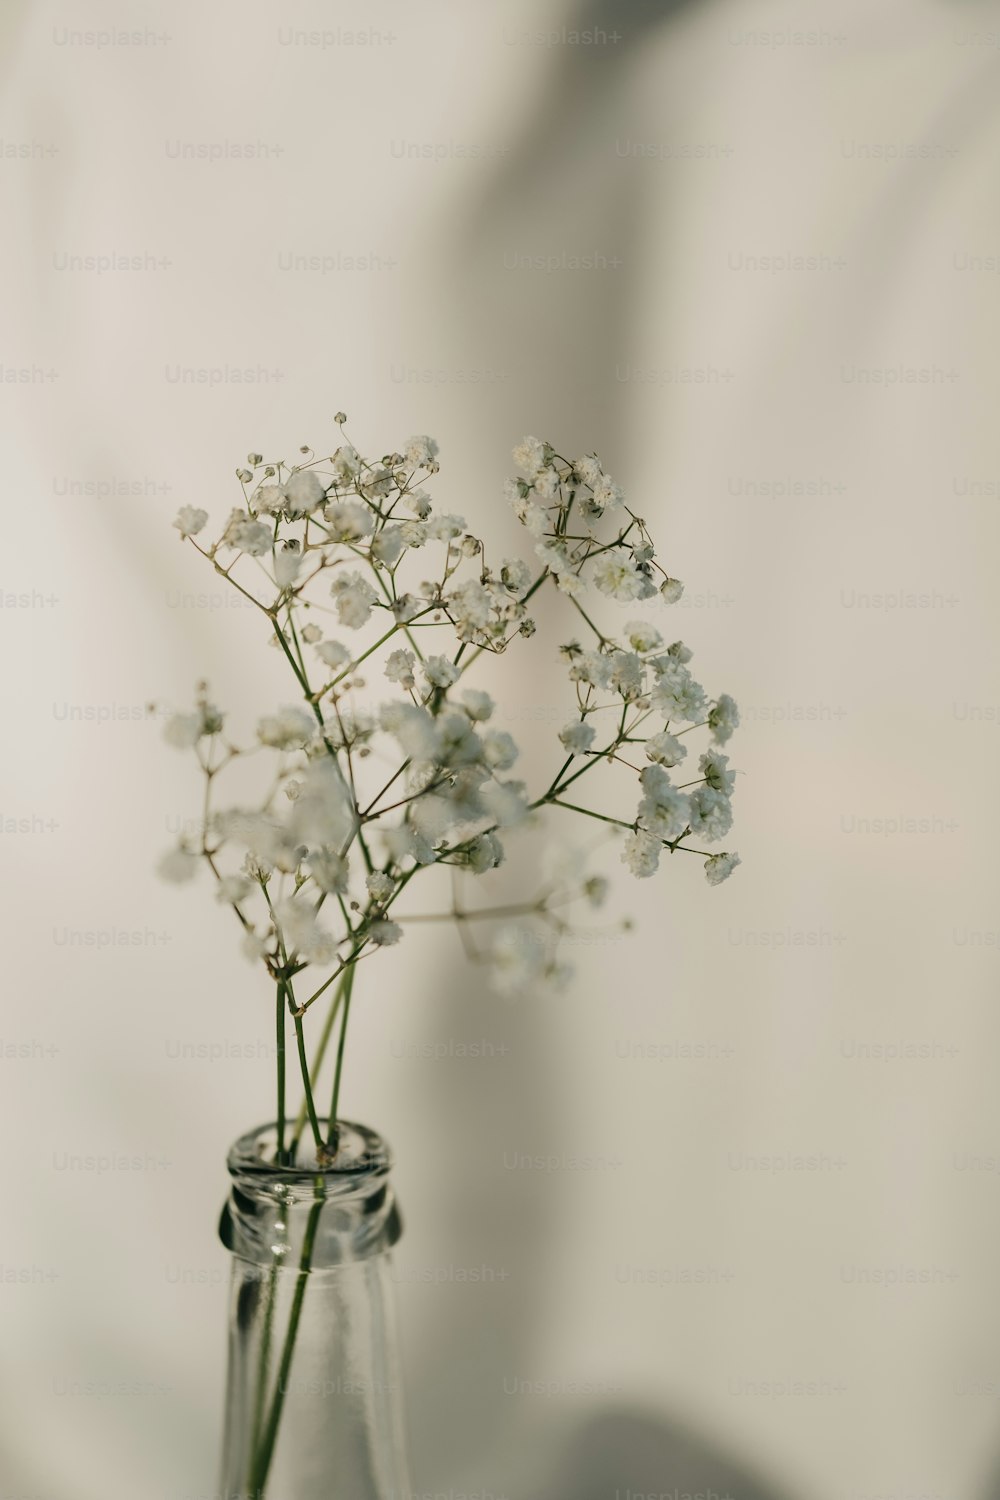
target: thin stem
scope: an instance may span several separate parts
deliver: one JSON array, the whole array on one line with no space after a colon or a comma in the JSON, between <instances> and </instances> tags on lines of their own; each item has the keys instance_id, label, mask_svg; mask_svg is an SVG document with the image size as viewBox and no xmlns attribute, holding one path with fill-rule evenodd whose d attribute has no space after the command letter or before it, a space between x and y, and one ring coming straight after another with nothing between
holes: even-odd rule
<instances>
[{"instance_id":1,"label":"thin stem","mask_svg":"<svg viewBox=\"0 0 1000 1500\"><path fill-rule=\"evenodd\" d=\"M305 1095L305 1102L317 1152L322 1152L322 1139L314 1103L309 1070L304 1041L302 1018L293 1011L293 1018L299 1059Z\"/></svg>"},{"instance_id":2,"label":"thin stem","mask_svg":"<svg viewBox=\"0 0 1000 1500\"><path fill-rule=\"evenodd\" d=\"M322 1029L313 1060L310 1077L315 1079L320 1072L334 1024L343 996L342 983L334 996ZM293 1159L307 1118L307 1103L304 1099L296 1120L290 1145L290 1153Z\"/></svg>"},{"instance_id":3,"label":"thin stem","mask_svg":"<svg viewBox=\"0 0 1000 1500\"><path fill-rule=\"evenodd\" d=\"M286 1005L285 984L283 980L279 980L276 989L276 1034L277 1056L277 1160L280 1165L284 1159L285 1131L285 1091L286 1087L285 1068L285 1011Z\"/></svg>"},{"instance_id":4,"label":"thin stem","mask_svg":"<svg viewBox=\"0 0 1000 1500\"><path fill-rule=\"evenodd\" d=\"M338 1110L344 1052L353 986L354 964L346 972L343 990L344 996L344 1006L336 1062L332 1099L328 1126L327 1147L329 1151L335 1153L336 1149L338 1129Z\"/></svg>"}]
</instances>

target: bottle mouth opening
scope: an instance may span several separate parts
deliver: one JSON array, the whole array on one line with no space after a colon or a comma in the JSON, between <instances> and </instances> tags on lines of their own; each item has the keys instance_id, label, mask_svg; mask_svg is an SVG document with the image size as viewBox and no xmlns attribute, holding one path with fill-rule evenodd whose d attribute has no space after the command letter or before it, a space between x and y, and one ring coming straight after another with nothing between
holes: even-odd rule
<instances>
[{"instance_id":1,"label":"bottle mouth opening","mask_svg":"<svg viewBox=\"0 0 1000 1500\"><path fill-rule=\"evenodd\" d=\"M279 1157L277 1127L273 1122L256 1128L237 1139L228 1153L227 1167L234 1180L255 1184L260 1189L268 1186L309 1189L321 1182L325 1191L344 1190L373 1178L387 1176L393 1163L387 1143L373 1130L355 1122L339 1120L328 1149L329 1121L321 1117L318 1121L323 1148L319 1150L308 1123L293 1144L294 1123L285 1124L285 1153Z\"/></svg>"}]
</instances>

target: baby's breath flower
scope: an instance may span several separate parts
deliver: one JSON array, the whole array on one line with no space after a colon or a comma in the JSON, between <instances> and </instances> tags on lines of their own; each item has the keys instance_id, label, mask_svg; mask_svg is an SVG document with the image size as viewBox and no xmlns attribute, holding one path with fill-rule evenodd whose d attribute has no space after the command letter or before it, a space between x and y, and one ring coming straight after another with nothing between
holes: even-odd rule
<instances>
[{"instance_id":1,"label":"baby's breath flower","mask_svg":"<svg viewBox=\"0 0 1000 1500\"><path fill-rule=\"evenodd\" d=\"M484 691L473 689L467 689L461 695L462 704L471 719L475 722L484 722L489 720L495 710L495 705L491 697Z\"/></svg>"},{"instance_id":2,"label":"baby's breath flower","mask_svg":"<svg viewBox=\"0 0 1000 1500\"><path fill-rule=\"evenodd\" d=\"M482 738L483 758L485 764L492 770L506 770L513 766L519 755L518 747L512 736L505 731L492 730L485 733Z\"/></svg>"},{"instance_id":3,"label":"baby's breath flower","mask_svg":"<svg viewBox=\"0 0 1000 1500\"><path fill-rule=\"evenodd\" d=\"M739 725L740 719L738 708L733 698L722 693L708 715L708 723L717 744L725 744Z\"/></svg>"},{"instance_id":4,"label":"baby's breath flower","mask_svg":"<svg viewBox=\"0 0 1000 1500\"><path fill-rule=\"evenodd\" d=\"M403 935L403 928L397 923L386 920L379 920L372 923L368 930L368 936L377 946L390 946L399 942Z\"/></svg>"},{"instance_id":5,"label":"baby's breath flower","mask_svg":"<svg viewBox=\"0 0 1000 1500\"><path fill-rule=\"evenodd\" d=\"M326 486L320 476L313 470L299 470L292 474L285 486L285 500L284 509L289 516L294 518L310 514L319 508L326 500Z\"/></svg>"},{"instance_id":6,"label":"baby's breath flower","mask_svg":"<svg viewBox=\"0 0 1000 1500\"><path fill-rule=\"evenodd\" d=\"M282 750L302 749L312 736L316 727L315 719L305 710L296 706L286 706L273 715L266 716L257 723L257 737L263 745Z\"/></svg>"},{"instance_id":7,"label":"baby's breath flower","mask_svg":"<svg viewBox=\"0 0 1000 1500\"><path fill-rule=\"evenodd\" d=\"M639 805L637 820L639 828L664 842L677 839L687 826L690 814L689 798L672 785L663 767L653 762L640 773L640 780L644 793Z\"/></svg>"},{"instance_id":8,"label":"baby's breath flower","mask_svg":"<svg viewBox=\"0 0 1000 1500\"><path fill-rule=\"evenodd\" d=\"M621 858L633 875L639 878L646 878L651 876L657 871L662 844L661 840L643 831L635 831L626 837L622 851Z\"/></svg>"},{"instance_id":9,"label":"baby's breath flower","mask_svg":"<svg viewBox=\"0 0 1000 1500\"><path fill-rule=\"evenodd\" d=\"M239 874L221 876L217 888L217 901L238 905L246 899L252 893L254 888L250 880Z\"/></svg>"},{"instance_id":10,"label":"baby's breath flower","mask_svg":"<svg viewBox=\"0 0 1000 1500\"><path fill-rule=\"evenodd\" d=\"M397 524L385 525L374 538L371 544L370 553L373 559L384 566L390 568L395 565L404 550L403 529Z\"/></svg>"},{"instance_id":11,"label":"baby's breath flower","mask_svg":"<svg viewBox=\"0 0 1000 1500\"><path fill-rule=\"evenodd\" d=\"M494 833L490 832L478 836L469 847L467 858L468 868L475 874L483 874L500 865L505 857L502 843Z\"/></svg>"},{"instance_id":12,"label":"baby's breath flower","mask_svg":"<svg viewBox=\"0 0 1000 1500\"><path fill-rule=\"evenodd\" d=\"M421 669L429 685L436 688L445 689L457 681L460 674L458 669L450 659L442 655L435 655L427 658L421 665Z\"/></svg>"},{"instance_id":13,"label":"baby's breath flower","mask_svg":"<svg viewBox=\"0 0 1000 1500\"><path fill-rule=\"evenodd\" d=\"M657 630L646 622L640 621L627 622L625 632L630 643L635 651L644 653L660 648L663 644L661 636Z\"/></svg>"},{"instance_id":14,"label":"baby's breath flower","mask_svg":"<svg viewBox=\"0 0 1000 1500\"><path fill-rule=\"evenodd\" d=\"M314 644L318 642L322 639L322 632L321 627L314 623L309 623L303 628L301 633L303 641L309 644Z\"/></svg>"},{"instance_id":15,"label":"baby's breath flower","mask_svg":"<svg viewBox=\"0 0 1000 1500\"><path fill-rule=\"evenodd\" d=\"M182 539L198 534L208 522L208 514L205 510L189 506L183 506L179 511L172 525L178 529Z\"/></svg>"},{"instance_id":16,"label":"baby's breath flower","mask_svg":"<svg viewBox=\"0 0 1000 1500\"><path fill-rule=\"evenodd\" d=\"M706 879L711 886L716 886L725 881L736 867L742 863L738 853L723 852L709 857L705 862L704 868Z\"/></svg>"},{"instance_id":17,"label":"baby's breath flower","mask_svg":"<svg viewBox=\"0 0 1000 1500\"><path fill-rule=\"evenodd\" d=\"M693 835L708 842L718 841L728 833L732 825L732 809L728 796L710 786L702 786L694 789L690 795L690 826Z\"/></svg>"},{"instance_id":18,"label":"baby's breath flower","mask_svg":"<svg viewBox=\"0 0 1000 1500\"><path fill-rule=\"evenodd\" d=\"M232 511L222 537L222 544L252 556L260 556L270 550L272 542L272 532L268 526L254 520L244 511L236 509Z\"/></svg>"},{"instance_id":19,"label":"baby's breath flower","mask_svg":"<svg viewBox=\"0 0 1000 1500\"><path fill-rule=\"evenodd\" d=\"M346 894L348 889L349 868L347 859L342 857L332 849L316 849L307 857L308 868L317 887L326 894Z\"/></svg>"},{"instance_id":20,"label":"baby's breath flower","mask_svg":"<svg viewBox=\"0 0 1000 1500\"><path fill-rule=\"evenodd\" d=\"M358 542L371 534L374 528L375 518L369 506L357 501L335 501L327 504L323 513L323 518L329 529L331 539L338 542Z\"/></svg>"},{"instance_id":21,"label":"baby's breath flower","mask_svg":"<svg viewBox=\"0 0 1000 1500\"><path fill-rule=\"evenodd\" d=\"M434 464L438 454L438 444L427 435L411 437L407 442L404 449L404 456L410 464L420 467L428 467Z\"/></svg>"},{"instance_id":22,"label":"baby's breath flower","mask_svg":"<svg viewBox=\"0 0 1000 1500\"><path fill-rule=\"evenodd\" d=\"M595 736L595 729L593 725L581 720L568 723L559 733L559 739L565 750L572 755L580 755L591 749Z\"/></svg>"},{"instance_id":23,"label":"baby's breath flower","mask_svg":"<svg viewBox=\"0 0 1000 1500\"><path fill-rule=\"evenodd\" d=\"M650 737L646 742L644 748L647 758L668 768L677 766L687 755L687 745L665 730Z\"/></svg>"},{"instance_id":24,"label":"baby's breath flower","mask_svg":"<svg viewBox=\"0 0 1000 1500\"><path fill-rule=\"evenodd\" d=\"M366 877L366 885L370 895L378 903L383 905L395 889L395 883L389 875L379 871L374 871Z\"/></svg>"},{"instance_id":25,"label":"baby's breath flower","mask_svg":"<svg viewBox=\"0 0 1000 1500\"><path fill-rule=\"evenodd\" d=\"M731 796L735 783L735 772L728 770L729 761L727 756L713 748L700 755L699 766L708 786Z\"/></svg>"},{"instance_id":26,"label":"baby's breath flower","mask_svg":"<svg viewBox=\"0 0 1000 1500\"><path fill-rule=\"evenodd\" d=\"M684 585L679 580L668 578L660 585L660 594L668 605L677 603L683 595Z\"/></svg>"},{"instance_id":27,"label":"baby's breath flower","mask_svg":"<svg viewBox=\"0 0 1000 1500\"><path fill-rule=\"evenodd\" d=\"M536 437L527 436L513 450L514 461L519 471L528 479L533 479L539 474L546 464L546 445Z\"/></svg>"},{"instance_id":28,"label":"baby's breath flower","mask_svg":"<svg viewBox=\"0 0 1000 1500\"><path fill-rule=\"evenodd\" d=\"M326 640L316 645L316 653L325 664L333 670L344 666L351 660L351 651L341 643L333 640Z\"/></svg>"},{"instance_id":29,"label":"baby's breath flower","mask_svg":"<svg viewBox=\"0 0 1000 1500\"><path fill-rule=\"evenodd\" d=\"M647 581L630 558L610 552L601 555L594 564L592 576L595 586L603 593L620 601L627 602L647 596Z\"/></svg>"},{"instance_id":30,"label":"baby's breath flower","mask_svg":"<svg viewBox=\"0 0 1000 1500\"><path fill-rule=\"evenodd\" d=\"M705 711L705 702L703 688L693 680L689 671L682 663L670 659L659 669L656 683L650 694L650 701L653 707L668 720L677 719L694 723L698 721Z\"/></svg>"},{"instance_id":31,"label":"baby's breath flower","mask_svg":"<svg viewBox=\"0 0 1000 1500\"><path fill-rule=\"evenodd\" d=\"M404 649L397 649L390 653L385 665L384 674L389 681L397 683L410 692L415 686L414 668L415 664L415 656L411 651Z\"/></svg>"},{"instance_id":32,"label":"baby's breath flower","mask_svg":"<svg viewBox=\"0 0 1000 1500\"><path fill-rule=\"evenodd\" d=\"M355 571L341 574L332 582L331 590L341 624L352 629L361 629L370 619L372 606L378 597L374 589L360 573Z\"/></svg>"}]
</instances>

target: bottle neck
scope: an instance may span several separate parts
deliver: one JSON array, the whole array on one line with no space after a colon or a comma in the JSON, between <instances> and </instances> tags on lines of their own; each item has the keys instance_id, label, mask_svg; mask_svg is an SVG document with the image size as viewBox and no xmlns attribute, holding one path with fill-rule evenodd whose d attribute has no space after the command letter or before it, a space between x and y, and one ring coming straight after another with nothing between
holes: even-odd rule
<instances>
[{"instance_id":1,"label":"bottle neck","mask_svg":"<svg viewBox=\"0 0 1000 1500\"><path fill-rule=\"evenodd\" d=\"M299 1140L292 1161L276 1165L276 1133L271 1125L246 1134L234 1144L227 1162L233 1185L218 1228L223 1243L236 1257L259 1266L296 1266L305 1251L308 1255L307 1269L316 1270L362 1260L389 1250L401 1236L402 1224L389 1179L392 1162L386 1143L366 1126L340 1122L336 1157L319 1163L311 1137Z\"/></svg>"},{"instance_id":2,"label":"bottle neck","mask_svg":"<svg viewBox=\"0 0 1000 1500\"><path fill-rule=\"evenodd\" d=\"M383 1141L365 1127L344 1124L334 1161L319 1163L309 1146L300 1147L291 1164L275 1165L275 1132L269 1127L240 1138L229 1155L232 1193L221 1217L220 1236L233 1255L226 1418L221 1491L224 1500L396 1500L409 1493L389 1253L402 1227L388 1178L392 1161Z\"/></svg>"}]
</instances>

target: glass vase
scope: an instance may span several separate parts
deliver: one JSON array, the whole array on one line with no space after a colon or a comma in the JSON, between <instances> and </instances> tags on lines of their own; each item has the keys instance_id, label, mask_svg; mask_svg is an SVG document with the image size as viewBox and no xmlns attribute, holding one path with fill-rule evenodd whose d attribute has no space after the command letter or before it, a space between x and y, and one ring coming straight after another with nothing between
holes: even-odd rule
<instances>
[{"instance_id":1,"label":"glass vase","mask_svg":"<svg viewBox=\"0 0 1000 1500\"><path fill-rule=\"evenodd\" d=\"M389 1252L401 1233L401 1222L389 1182L391 1161L385 1142L363 1126L340 1121L333 1159L319 1159L307 1132L278 1166L275 1127L267 1126L240 1137L227 1157L233 1187L221 1217L220 1236L232 1255L227 1395L220 1495L223 1500L408 1500L409 1494Z\"/></svg>"}]
</instances>

